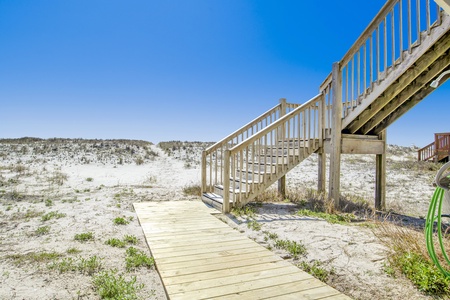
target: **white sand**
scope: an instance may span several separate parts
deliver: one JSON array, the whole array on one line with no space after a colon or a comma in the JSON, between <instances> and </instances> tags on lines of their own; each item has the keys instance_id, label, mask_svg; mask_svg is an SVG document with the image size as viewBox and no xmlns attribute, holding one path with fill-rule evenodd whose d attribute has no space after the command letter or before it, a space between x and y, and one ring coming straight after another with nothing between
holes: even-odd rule
<instances>
[{"instance_id":1,"label":"white sand","mask_svg":"<svg viewBox=\"0 0 450 300\"><path fill-rule=\"evenodd\" d=\"M61 273L48 267L52 261L34 262L27 260L19 264L11 255L22 256L43 251L60 253L63 258L90 257L95 255L101 258L104 270L116 269L128 279L134 276L145 286L138 294L144 299L166 299L158 274L154 269L141 268L130 272L125 271L125 248L116 248L103 244L107 239L133 235L140 241L135 247L150 254L132 206L133 202L156 201L199 200L193 196L185 196L182 191L184 187L200 183L200 155L203 145L198 143L191 147L163 151L156 146L143 143L130 146L127 142L107 142L63 141L46 148L44 141L25 144L0 144L0 299L100 299L92 284L92 276L75 271ZM341 291L357 299L432 299L421 294L405 279L388 277L383 270L388 250L377 240L370 228L332 224L316 219L291 215L298 209L289 203L266 204L259 208L255 218L262 226L262 230L277 234L280 238L301 242L306 246L308 253L302 260L309 262L320 261L325 268L336 273L329 283ZM415 160L415 149L390 147L397 155L389 155L387 186L387 206L395 212L417 217L425 215L434 188L431 184L435 172L416 171L398 167L394 162L410 162ZM375 156L344 156L342 167L342 192L373 199L374 190ZM287 176L288 185L297 188L316 188L317 157L311 156ZM249 229L244 218L233 219L228 216L220 216L227 222L261 243L268 245L261 232ZM75 234L93 232L96 240L83 243L74 240ZM42 222L41 215L53 211L66 214L63 218ZM113 219L117 217L124 217L131 222L127 225L113 225ZM50 226L48 234L36 235L36 230L43 226ZM80 254L66 254L68 248L81 250ZM139 157L145 160L138 166L134 161ZM286 257L286 252L274 249L276 253ZM57 181L66 174L61 186ZM16 167L24 166L24 171Z\"/></svg>"}]
</instances>

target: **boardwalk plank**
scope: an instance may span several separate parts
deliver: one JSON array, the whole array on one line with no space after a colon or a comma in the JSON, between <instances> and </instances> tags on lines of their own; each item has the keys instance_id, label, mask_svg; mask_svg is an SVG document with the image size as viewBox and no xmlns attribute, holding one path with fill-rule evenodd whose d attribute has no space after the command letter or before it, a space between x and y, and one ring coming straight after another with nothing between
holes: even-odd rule
<instances>
[{"instance_id":1,"label":"boardwalk plank","mask_svg":"<svg viewBox=\"0 0 450 300\"><path fill-rule=\"evenodd\" d=\"M214 211L197 201L175 201L167 202L134 203L134 206L147 242L154 257L157 268L170 299L264 299L272 297L274 299L316 299L341 300L349 298L299 269L227 225L211 215Z\"/></svg>"}]
</instances>

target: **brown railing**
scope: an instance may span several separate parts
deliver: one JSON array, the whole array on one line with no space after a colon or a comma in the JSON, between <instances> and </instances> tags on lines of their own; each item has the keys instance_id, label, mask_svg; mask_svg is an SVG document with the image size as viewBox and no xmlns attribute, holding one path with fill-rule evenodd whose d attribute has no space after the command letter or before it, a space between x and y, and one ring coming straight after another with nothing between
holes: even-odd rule
<instances>
[{"instance_id":1,"label":"brown railing","mask_svg":"<svg viewBox=\"0 0 450 300\"><path fill-rule=\"evenodd\" d=\"M435 141L424 147L418 150L418 160L423 161L432 160L436 162L440 161L450 156L450 133L435 133Z\"/></svg>"}]
</instances>

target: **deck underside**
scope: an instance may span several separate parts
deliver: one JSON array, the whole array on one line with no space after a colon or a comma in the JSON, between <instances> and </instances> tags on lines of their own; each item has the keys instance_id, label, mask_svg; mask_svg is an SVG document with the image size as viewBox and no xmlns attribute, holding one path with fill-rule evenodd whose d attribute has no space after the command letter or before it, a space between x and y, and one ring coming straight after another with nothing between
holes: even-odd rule
<instances>
[{"instance_id":1,"label":"deck underside","mask_svg":"<svg viewBox=\"0 0 450 300\"><path fill-rule=\"evenodd\" d=\"M328 299L351 299L282 259L270 251L235 230L212 215L216 210L209 208L201 202L192 201L158 202L135 203L134 206L163 283L170 299Z\"/></svg>"}]
</instances>

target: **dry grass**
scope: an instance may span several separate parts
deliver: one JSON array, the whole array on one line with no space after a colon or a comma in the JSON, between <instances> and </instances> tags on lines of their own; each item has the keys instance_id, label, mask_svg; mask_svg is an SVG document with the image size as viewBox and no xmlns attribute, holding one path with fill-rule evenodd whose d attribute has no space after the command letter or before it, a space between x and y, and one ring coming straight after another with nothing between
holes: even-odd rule
<instances>
[{"instance_id":1,"label":"dry grass","mask_svg":"<svg viewBox=\"0 0 450 300\"><path fill-rule=\"evenodd\" d=\"M341 195L339 205L340 206L336 207L334 201L329 199L328 198L326 193L320 193L314 189L309 189L291 188L286 193L286 198L283 198L276 189L268 189L253 201L262 203L267 202L281 202L283 201L295 203L302 207L315 211L325 212L330 214L337 213L353 213L358 212L363 213L370 212L373 210L369 202L361 197L350 195Z\"/></svg>"},{"instance_id":2,"label":"dry grass","mask_svg":"<svg viewBox=\"0 0 450 300\"><path fill-rule=\"evenodd\" d=\"M428 253L423 232L406 227L399 226L386 221L382 221L373 230L375 235L390 251L388 258L388 262L385 266L385 271L392 276L405 276L412 281L415 286L421 291L427 294L444 297L444 299L450 299L450 279L440 272L431 260ZM442 266L448 265L441 253L437 253ZM450 249L450 240L448 239L444 240L444 249ZM435 242L435 248L438 249L439 245Z\"/></svg>"}]
</instances>

